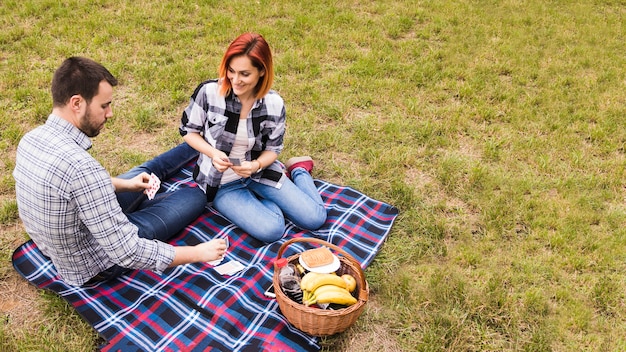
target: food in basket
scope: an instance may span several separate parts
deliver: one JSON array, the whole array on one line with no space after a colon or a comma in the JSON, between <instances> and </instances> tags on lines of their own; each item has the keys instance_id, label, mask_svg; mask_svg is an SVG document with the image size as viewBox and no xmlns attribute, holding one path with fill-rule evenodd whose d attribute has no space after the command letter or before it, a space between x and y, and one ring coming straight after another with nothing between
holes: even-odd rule
<instances>
[{"instance_id":1,"label":"food in basket","mask_svg":"<svg viewBox=\"0 0 626 352\"><path fill-rule=\"evenodd\" d=\"M340 278L345 274L350 274L356 279L356 286L352 298L346 296L345 291L337 290L337 288L324 288L317 292L307 292L308 304L320 301L319 305L308 306L294 302L280 289L276 290L276 298L281 312L294 327L313 336L328 336L343 332L354 324L363 311L368 298L369 288L360 264L352 256L333 244L313 238L292 238L284 243L277 252L280 260L285 249L294 242L310 242L323 246L327 246L331 250L341 255L333 255L337 263L316 268L308 268L301 259L301 252L288 258L289 262L299 264L307 271L306 275L312 274L309 279L304 279L305 283L319 274L327 274L332 273ZM279 276L276 270L273 279L279 289ZM346 303L320 303L325 301ZM343 285L347 287L344 279Z\"/></svg>"},{"instance_id":2,"label":"food in basket","mask_svg":"<svg viewBox=\"0 0 626 352\"><path fill-rule=\"evenodd\" d=\"M341 277L334 274L326 274L311 272L309 272L301 279L300 284L302 289L311 292L323 285L335 285L346 289L346 283Z\"/></svg>"},{"instance_id":3,"label":"food in basket","mask_svg":"<svg viewBox=\"0 0 626 352\"><path fill-rule=\"evenodd\" d=\"M342 277L332 274L322 274L313 272L309 272L301 279L301 286L303 294L303 304L307 306L314 304L320 304L331 303L349 306L355 304L357 301L348 290L348 286L346 280Z\"/></svg>"},{"instance_id":4,"label":"food in basket","mask_svg":"<svg viewBox=\"0 0 626 352\"><path fill-rule=\"evenodd\" d=\"M279 271L279 280L280 286L283 292L289 297L296 302L301 302L303 299L303 295L302 291L300 287L300 277L297 271L296 266L292 264L287 262L286 258L281 258L276 261L276 265Z\"/></svg>"},{"instance_id":5,"label":"food in basket","mask_svg":"<svg viewBox=\"0 0 626 352\"><path fill-rule=\"evenodd\" d=\"M348 274L345 274L340 277L346 282L346 288L349 292L353 292L356 288L356 280L352 275Z\"/></svg>"},{"instance_id":6,"label":"food in basket","mask_svg":"<svg viewBox=\"0 0 626 352\"><path fill-rule=\"evenodd\" d=\"M357 301L346 289L333 285L324 285L320 287L309 296L309 300L305 302L305 305L309 306L313 304L323 304L330 303L343 305L348 306L355 304Z\"/></svg>"},{"instance_id":7,"label":"food in basket","mask_svg":"<svg viewBox=\"0 0 626 352\"><path fill-rule=\"evenodd\" d=\"M302 260L308 267L312 268L319 267L331 264L334 262L335 258L331 251L326 247L321 247L319 248L311 249L303 252L301 255Z\"/></svg>"}]
</instances>

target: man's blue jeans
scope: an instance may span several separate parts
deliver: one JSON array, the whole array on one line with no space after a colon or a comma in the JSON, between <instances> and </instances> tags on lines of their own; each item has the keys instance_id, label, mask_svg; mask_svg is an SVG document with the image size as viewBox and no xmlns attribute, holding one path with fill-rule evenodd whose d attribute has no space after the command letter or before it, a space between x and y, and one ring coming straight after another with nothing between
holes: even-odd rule
<instances>
[{"instance_id":1,"label":"man's blue jeans","mask_svg":"<svg viewBox=\"0 0 626 352\"><path fill-rule=\"evenodd\" d=\"M205 193L199 187L185 187L172 192L164 193L159 193L150 201L143 192L121 192L117 194L118 201L129 221L137 226L139 238L156 239L164 242L176 235L188 225L199 217L204 211L207 201ZM129 180L142 172L153 173L162 180L166 180L178 173L181 168L198 155L197 151L183 143L168 151L117 177ZM97 275L94 281L108 280L130 270L116 265Z\"/></svg>"},{"instance_id":2,"label":"man's blue jeans","mask_svg":"<svg viewBox=\"0 0 626 352\"><path fill-rule=\"evenodd\" d=\"M233 181L220 187L213 202L214 208L247 233L260 240L268 243L278 240L283 236L285 229L285 216L301 229L315 230L321 227L326 220L327 214L323 201L316 187L310 174L302 168L295 168L291 174L293 181L287 180L280 189L253 181L248 178Z\"/></svg>"}]
</instances>

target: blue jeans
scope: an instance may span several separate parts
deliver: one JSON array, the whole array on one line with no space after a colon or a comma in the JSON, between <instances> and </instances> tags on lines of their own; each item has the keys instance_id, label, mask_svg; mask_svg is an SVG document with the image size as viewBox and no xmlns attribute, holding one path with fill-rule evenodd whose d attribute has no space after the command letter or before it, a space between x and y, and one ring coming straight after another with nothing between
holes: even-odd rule
<instances>
[{"instance_id":1,"label":"blue jeans","mask_svg":"<svg viewBox=\"0 0 626 352\"><path fill-rule=\"evenodd\" d=\"M291 174L293 181L287 179L280 189L253 181L248 178L233 181L220 187L213 202L215 209L251 236L268 243L278 240L283 236L285 229L285 217L292 221L298 227L308 230L315 230L321 227L326 220L327 213L322 199L316 187L310 174L302 168L295 168Z\"/></svg>"},{"instance_id":2,"label":"blue jeans","mask_svg":"<svg viewBox=\"0 0 626 352\"><path fill-rule=\"evenodd\" d=\"M155 239L165 242L176 235L204 212L206 204L206 197L203 191L197 187L185 187L172 192L164 193L159 193L150 201L143 192L123 192L117 193L118 202L131 223L135 224L138 228L138 236L142 238ZM197 151L183 143L117 177L129 180L142 172L153 173L162 180L166 180L178 173L181 168L198 155ZM115 265L96 276L92 281L104 281L120 275L131 270Z\"/></svg>"}]
</instances>

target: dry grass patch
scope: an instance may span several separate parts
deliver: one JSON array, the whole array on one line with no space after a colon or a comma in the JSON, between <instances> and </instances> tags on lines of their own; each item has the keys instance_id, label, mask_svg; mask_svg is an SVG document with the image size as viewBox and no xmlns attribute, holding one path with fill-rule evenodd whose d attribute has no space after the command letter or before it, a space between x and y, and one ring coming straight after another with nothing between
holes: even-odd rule
<instances>
[{"instance_id":1,"label":"dry grass patch","mask_svg":"<svg viewBox=\"0 0 626 352\"><path fill-rule=\"evenodd\" d=\"M45 318L41 306L40 308L41 301L37 289L33 285L25 284L25 280L16 271L12 271L5 274L0 282L0 316L4 325L5 331L16 333L22 336L15 336L18 338L33 333Z\"/></svg>"},{"instance_id":2,"label":"dry grass patch","mask_svg":"<svg viewBox=\"0 0 626 352\"><path fill-rule=\"evenodd\" d=\"M5 332L16 334L15 338L22 338L31 333L35 332L45 318L41 306L41 300L37 290L33 285L29 284L14 270L10 264L10 255L9 251L16 248L25 241L24 233L21 225L2 225L0 228L0 248L4 248L7 253L3 253L3 259L9 261L9 266L3 266L0 275L0 315L1 323Z\"/></svg>"},{"instance_id":3,"label":"dry grass patch","mask_svg":"<svg viewBox=\"0 0 626 352\"><path fill-rule=\"evenodd\" d=\"M375 352L394 352L403 350L396 339L397 332L392 330L391 325L384 322L385 316L383 312L385 308L381 304L376 294L371 292L369 298L362 314L354 327L350 328L341 334L329 337L321 338L319 343L322 347L322 352L327 351L347 352L350 351Z\"/></svg>"}]
</instances>

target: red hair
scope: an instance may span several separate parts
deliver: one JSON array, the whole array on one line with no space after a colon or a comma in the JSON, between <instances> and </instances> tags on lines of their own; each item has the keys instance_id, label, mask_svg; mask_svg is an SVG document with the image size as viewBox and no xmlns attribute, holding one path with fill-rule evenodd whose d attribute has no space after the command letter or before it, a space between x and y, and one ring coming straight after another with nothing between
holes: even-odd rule
<instances>
[{"instance_id":1,"label":"red hair","mask_svg":"<svg viewBox=\"0 0 626 352\"><path fill-rule=\"evenodd\" d=\"M266 72L259 80L255 88L255 98L258 99L266 95L269 91L273 83L274 74L273 69L272 54L269 46L265 40L260 34L254 33L243 33L230 44L223 57L219 69L219 76L221 81L220 94L224 96L228 95L232 89L231 83L227 78L227 74L230 62L234 57L247 56L250 60L253 66L260 71Z\"/></svg>"}]
</instances>

